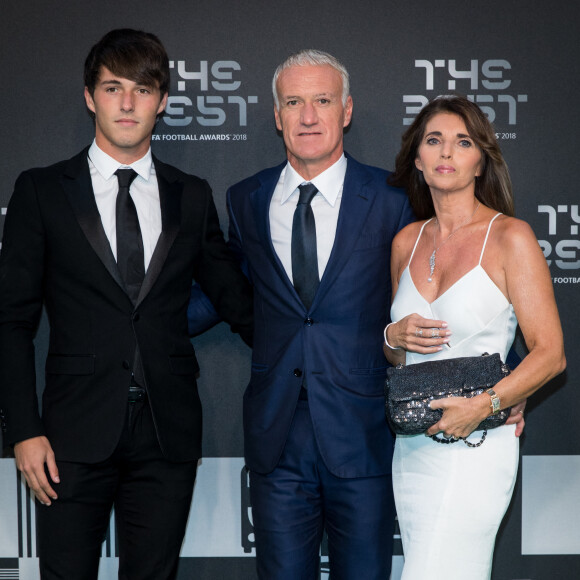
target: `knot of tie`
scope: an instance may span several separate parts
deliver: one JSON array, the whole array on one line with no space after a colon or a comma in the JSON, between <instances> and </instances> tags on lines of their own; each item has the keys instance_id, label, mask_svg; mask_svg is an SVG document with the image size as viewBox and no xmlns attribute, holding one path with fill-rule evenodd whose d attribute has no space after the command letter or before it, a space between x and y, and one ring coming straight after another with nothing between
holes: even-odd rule
<instances>
[{"instance_id":1,"label":"knot of tie","mask_svg":"<svg viewBox=\"0 0 580 580\"><path fill-rule=\"evenodd\" d=\"M310 183L306 183L299 186L299 191L300 191L298 204L305 204L309 205L312 201L312 200L318 192L318 190L314 184Z\"/></svg>"},{"instance_id":2,"label":"knot of tie","mask_svg":"<svg viewBox=\"0 0 580 580\"><path fill-rule=\"evenodd\" d=\"M118 179L119 189L128 189L133 181L137 175L136 171L131 168L119 168L115 173Z\"/></svg>"}]
</instances>

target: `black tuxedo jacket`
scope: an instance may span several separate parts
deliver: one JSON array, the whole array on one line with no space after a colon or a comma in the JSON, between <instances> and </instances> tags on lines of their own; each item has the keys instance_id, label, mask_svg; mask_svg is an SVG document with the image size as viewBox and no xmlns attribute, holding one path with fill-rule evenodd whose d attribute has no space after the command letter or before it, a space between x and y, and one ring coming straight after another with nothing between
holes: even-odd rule
<instances>
[{"instance_id":1,"label":"black tuxedo jacket","mask_svg":"<svg viewBox=\"0 0 580 580\"><path fill-rule=\"evenodd\" d=\"M195 381L199 369L194 350L188 337L186 313L192 279L197 280L220 314L247 342L251 342L251 289L226 248L209 186L204 180L188 175L154 158L159 188L162 230L136 304L132 303L125 290L101 222L94 196L85 149L73 158L47 168L28 170L19 176L7 212L0 263L0 407L2 411L6 444L44 434L49 438L58 460L97 462L109 456L117 444L124 421L131 370L136 344L142 357L146 386L161 448L168 460L183 461L201 457L202 409ZM41 417L38 411L33 340L44 301L51 326Z\"/></svg>"}]
</instances>

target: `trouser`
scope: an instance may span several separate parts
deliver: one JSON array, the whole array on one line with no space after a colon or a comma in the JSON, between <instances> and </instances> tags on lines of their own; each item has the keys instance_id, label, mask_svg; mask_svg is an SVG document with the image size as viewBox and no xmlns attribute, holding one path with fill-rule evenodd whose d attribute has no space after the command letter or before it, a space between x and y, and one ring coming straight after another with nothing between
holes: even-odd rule
<instances>
[{"instance_id":1,"label":"trouser","mask_svg":"<svg viewBox=\"0 0 580 580\"><path fill-rule=\"evenodd\" d=\"M111 507L115 507L119 562L119 579L124 580L162 580L174 578L191 502L198 461L176 463L165 460L159 446L147 397L140 401L129 402L121 438L112 456L101 463L91 464L57 461L61 483L53 486L59 498L49 506L37 505L38 552L42 580L96 580L102 545L110 519Z\"/></svg>"},{"instance_id":2,"label":"trouser","mask_svg":"<svg viewBox=\"0 0 580 580\"><path fill-rule=\"evenodd\" d=\"M388 580L391 568L394 520L394 507L391 475L362 478L339 478L328 471L318 449L310 416L307 400L299 400L282 457L274 471L266 475L250 472L250 491L255 537L258 575L261 580L316 580L319 576L319 553L323 529L327 532L331 580Z\"/></svg>"}]
</instances>

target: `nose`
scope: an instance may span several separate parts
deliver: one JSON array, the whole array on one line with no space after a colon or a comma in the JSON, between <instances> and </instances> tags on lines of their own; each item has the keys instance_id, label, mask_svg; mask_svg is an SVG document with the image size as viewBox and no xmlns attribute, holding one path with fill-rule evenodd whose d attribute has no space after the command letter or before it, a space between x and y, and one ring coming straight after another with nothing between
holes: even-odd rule
<instances>
[{"instance_id":1,"label":"nose","mask_svg":"<svg viewBox=\"0 0 580 580\"><path fill-rule=\"evenodd\" d=\"M124 112L132 112L134 109L134 96L132 92L128 91L123 94L121 102L121 110Z\"/></svg>"},{"instance_id":2,"label":"nose","mask_svg":"<svg viewBox=\"0 0 580 580\"><path fill-rule=\"evenodd\" d=\"M449 143L445 142L442 144L441 151L441 157L445 159L450 159L452 156L452 145Z\"/></svg>"},{"instance_id":3,"label":"nose","mask_svg":"<svg viewBox=\"0 0 580 580\"><path fill-rule=\"evenodd\" d=\"M307 101L302 108L301 115L301 120L302 124L310 126L316 124L318 118L316 109L313 103Z\"/></svg>"}]
</instances>

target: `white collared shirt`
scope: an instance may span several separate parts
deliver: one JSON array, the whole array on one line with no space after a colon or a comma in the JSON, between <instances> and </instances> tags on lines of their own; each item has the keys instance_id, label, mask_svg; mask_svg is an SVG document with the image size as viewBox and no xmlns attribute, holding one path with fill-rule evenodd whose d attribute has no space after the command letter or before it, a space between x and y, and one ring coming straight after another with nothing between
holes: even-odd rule
<instances>
[{"instance_id":1,"label":"white collared shirt","mask_svg":"<svg viewBox=\"0 0 580 580\"><path fill-rule=\"evenodd\" d=\"M317 251L319 276L322 277L328 262L334 243L342 196L343 186L347 163L344 153L336 163L310 181L317 187L318 191L311 203L316 225ZM270 229L273 246L290 280L293 281L292 273L291 246L293 217L299 198L298 185L309 182L299 175L289 162L282 171L271 200L269 211Z\"/></svg>"},{"instance_id":2,"label":"white collared shirt","mask_svg":"<svg viewBox=\"0 0 580 580\"><path fill-rule=\"evenodd\" d=\"M117 169L130 167L136 171L138 175L131 184L130 193L136 208L143 241L145 264L145 269L147 269L162 229L160 202L157 178L154 165L152 161L151 149L140 159L129 166L120 163L105 153L93 142L88 153L88 157L91 179L96 202L103 226L114 256L117 257L116 249L116 199L118 191L118 180L115 174Z\"/></svg>"}]
</instances>

